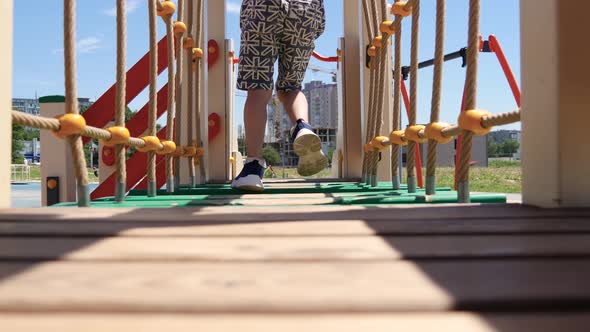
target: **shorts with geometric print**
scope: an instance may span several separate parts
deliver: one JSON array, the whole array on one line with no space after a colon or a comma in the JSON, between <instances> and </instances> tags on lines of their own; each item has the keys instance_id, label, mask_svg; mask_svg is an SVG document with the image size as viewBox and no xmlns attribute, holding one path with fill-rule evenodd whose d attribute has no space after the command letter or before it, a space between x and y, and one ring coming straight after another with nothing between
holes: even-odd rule
<instances>
[{"instance_id":1,"label":"shorts with geometric print","mask_svg":"<svg viewBox=\"0 0 590 332\"><path fill-rule=\"evenodd\" d=\"M237 88L241 90L259 89L273 90L274 65L278 58L278 77L275 88L280 91L287 91L300 90L310 58L315 47L315 41L325 30L325 12L323 0L243 0L240 15L241 39Z\"/></svg>"}]
</instances>

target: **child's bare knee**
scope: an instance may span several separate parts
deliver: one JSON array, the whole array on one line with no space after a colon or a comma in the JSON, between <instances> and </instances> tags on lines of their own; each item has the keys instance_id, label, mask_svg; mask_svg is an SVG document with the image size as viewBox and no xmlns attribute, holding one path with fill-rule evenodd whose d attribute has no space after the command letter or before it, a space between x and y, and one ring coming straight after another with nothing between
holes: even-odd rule
<instances>
[{"instance_id":1,"label":"child's bare knee","mask_svg":"<svg viewBox=\"0 0 590 332\"><path fill-rule=\"evenodd\" d=\"M272 95L272 90L254 89L250 90L248 90L248 98L251 99L259 101L263 101L267 102L271 99Z\"/></svg>"}]
</instances>

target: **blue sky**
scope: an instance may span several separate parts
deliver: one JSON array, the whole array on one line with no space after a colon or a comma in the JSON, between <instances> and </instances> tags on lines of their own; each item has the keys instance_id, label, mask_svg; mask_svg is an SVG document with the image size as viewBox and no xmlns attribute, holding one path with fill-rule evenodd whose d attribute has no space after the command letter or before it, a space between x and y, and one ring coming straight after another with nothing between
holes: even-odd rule
<instances>
[{"instance_id":1,"label":"blue sky","mask_svg":"<svg viewBox=\"0 0 590 332\"><path fill-rule=\"evenodd\" d=\"M62 0L16 0L15 6L13 97L34 97L36 93L40 96L52 94L63 94ZM80 97L98 98L115 81L116 27L114 12L115 1L78 0L78 21L77 35L78 43L78 92ZM492 33L497 36L519 81L520 77L519 2L515 0L503 0L500 6L496 0L482 0L482 12L481 31L485 38ZM501 69L493 54L481 54L478 102L479 107L494 112L502 112L515 109L516 105ZM128 50L127 64L130 68L148 50L147 9L146 0L128 0ZM444 86L441 118L454 123L460 106L465 69L461 68L459 59L446 64L444 71ZM445 53L452 52L466 46L467 34L467 0L448 0ZM327 30L316 43L317 52L328 55L335 54L339 37L343 34L342 0L326 0ZM434 57L435 0L422 0L420 47L420 60ZM419 79L418 122L428 122L432 84L432 69L421 69ZM233 38L239 48L239 15L240 0L226 0L227 16L227 38ZM403 64L409 64L410 20L405 20L403 39ZM138 109L148 101L144 92L129 105L133 109ZM305 81L316 79L330 81L330 76L320 73L309 72ZM241 119L244 97L236 97L237 118ZM312 65L333 70L335 65L318 62L312 59ZM164 72L159 79L160 84L165 84L166 77ZM160 36L164 36L164 25L159 24ZM505 128L519 128L518 124Z\"/></svg>"}]
</instances>

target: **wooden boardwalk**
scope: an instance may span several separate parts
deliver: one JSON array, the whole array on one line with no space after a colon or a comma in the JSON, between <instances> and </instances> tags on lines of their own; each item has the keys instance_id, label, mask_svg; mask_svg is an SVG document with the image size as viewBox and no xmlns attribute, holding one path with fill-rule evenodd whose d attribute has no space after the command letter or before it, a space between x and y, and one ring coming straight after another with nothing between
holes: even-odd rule
<instances>
[{"instance_id":1,"label":"wooden boardwalk","mask_svg":"<svg viewBox=\"0 0 590 332\"><path fill-rule=\"evenodd\" d=\"M11 331L414 331L588 331L590 322L590 209L545 210L510 205L467 206L446 205L411 207L309 206L279 207L219 207L156 209L76 209L0 210L0 331Z\"/></svg>"}]
</instances>

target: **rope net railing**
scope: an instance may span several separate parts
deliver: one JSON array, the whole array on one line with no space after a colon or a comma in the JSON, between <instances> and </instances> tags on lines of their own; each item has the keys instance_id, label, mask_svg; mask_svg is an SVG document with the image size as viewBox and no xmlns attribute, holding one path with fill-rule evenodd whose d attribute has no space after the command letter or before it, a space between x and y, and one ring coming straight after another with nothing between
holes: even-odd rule
<instances>
[{"instance_id":1,"label":"rope net railing","mask_svg":"<svg viewBox=\"0 0 590 332\"><path fill-rule=\"evenodd\" d=\"M365 139L362 175L366 184L377 187L377 173L382 151L391 146L392 189L401 189L400 149L407 145L407 191L415 194L421 173L414 170L421 165L415 154L421 143L428 143L426 195L436 194L436 173L437 145L450 143L455 136L461 136L463 144L457 165L458 197L460 202L469 202L469 168L471 153L471 142L474 135L485 135L494 127L520 121L520 110L493 115L477 108L477 68L481 42L479 32L480 0L469 0L468 47L456 54L444 55L446 0L436 0L436 32L433 85L429 123L425 125L417 124L418 72L426 63L419 63L420 0L396 1L389 8L387 0L362 0L362 9L368 41L367 54L369 58L369 96L365 128ZM178 0L177 6L171 1L149 0L149 99L149 121L145 136L133 138L125 126L126 92L126 0L117 0L117 49L115 113L115 126L107 128L99 128L87 125L84 117L79 114L76 95L75 20L75 0L64 0L64 45L66 113L56 118L43 117L12 111L12 121L16 124L52 131L58 138L66 139L72 150L78 190L78 206L86 206L90 204L86 166L81 137L88 137L102 141L103 145L115 147L116 186L114 195L117 202L124 202L126 194L126 147L132 147L149 156L146 168L149 197L157 195L156 168L156 155L165 155L166 171L166 185L168 192L174 192L179 186L180 159L186 158L191 187L197 185L197 167L202 178L205 174L201 133L201 77L203 62L203 24L204 0ZM443 65L446 60L463 56L467 66L464 104L456 125L440 122L440 117ZM168 93L165 140L156 136L157 109L158 59L157 26L159 16L165 22L167 39ZM386 136L381 136L389 81L387 72L391 58L393 52L393 103L391 133ZM403 21L411 16L411 62L409 67L402 67L401 58ZM405 96L407 100L408 127L401 129L401 108ZM407 75L410 79L409 99L403 82ZM508 78L514 91L515 80ZM500 49L494 38L492 47ZM505 72L508 63L502 63ZM178 21L172 19L176 12ZM180 135L183 128L187 135Z\"/></svg>"},{"instance_id":2,"label":"rope net railing","mask_svg":"<svg viewBox=\"0 0 590 332\"><path fill-rule=\"evenodd\" d=\"M407 145L407 193L416 193L415 150L422 142L428 145L425 195L436 195L436 175L437 145L451 143L455 137L460 136L463 144L457 164L458 202L469 202L469 172L471 153L471 142L474 135L486 135L493 127L520 122L520 109L495 115L477 108L477 88L478 58L482 45L479 26L480 16L480 0L469 0L468 47L450 55L443 54L444 46L446 10L446 0L436 0L436 22L434 59L425 63L418 63L418 50L420 15L420 0L405 1L395 1L391 7L391 13L394 17L394 21L388 21L384 15L381 20L380 29L376 29L378 16L368 0L364 0L363 8L368 34L368 39L372 41L367 53L370 59L370 68L369 105L366 124L367 142L364 146L363 179L365 183L375 185L375 177L378 160L375 156L391 146L391 160L392 186L394 190L400 189L400 149ZM467 67L464 103L456 125L440 121L441 95L443 78L443 65L446 60L462 57ZM389 36L394 36L393 87L393 111L392 132L387 136L379 136L382 122L380 109L385 101L383 91L385 84L380 81L381 73L373 73L386 67L382 65L388 60L384 57ZM433 86L431 101L430 122L424 125L416 124L418 87L418 69L429 65L434 65ZM411 63L409 67L402 67L401 62L402 32L403 20L411 15ZM410 79L410 87L408 117L408 125L404 131L400 128L403 82L408 75ZM519 93L502 53L497 56L519 104ZM500 49L497 40L492 35L490 42L492 48Z\"/></svg>"},{"instance_id":3,"label":"rope net railing","mask_svg":"<svg viewBox=\"0 0 590 332\"><path fill-rule=\"evenodd\" d=\"M66 114L53 118L38 116L12 110L11 117L14 124L50 131L58 138L67 140L72 150L78 190L78 206L85 207L90 206L90 197L88 187L88 178L81 137L88 137L99 140L106 146L115 147L115 166L116 182L114 195L117 202L124 202L127 190L126 171L126 155L127 147L133 147L139 152L148 154L147 176L148 184L148 196L153 197L157 195L156 172L156 155L166 156L166 184L168 192L174 192L177 186L178 163L180 158L187 158L191 166L203 158L204 150L201 146L199 128L200 106L198 94L199 86L193 87L192 83L199 70L204 53L198 46L202 44L203 5L202 0L197 0L197 8L193 12L192 1L188 1L189 9L184 11L184 0L178 0L178 20L172 21L177 8L172 1L148 0L149 16L149 113L148 128L144 137L132 137L129 130L125 127L126 94L126 24L126 0L118 0L116 8L117 34L116 78L115 112L114 126L107 128L98 128L87 124L83 116L79 114L76 92L76 64L75 33L76 27L75 0L64 0L64 45ZM158 116L157 109L158 52L157 31L158 16L165 22L168 45L167 59L168 77L168 92L166 126L166 138L161 140L156 134ZM183 70L186 66L183 61L183 49L186 50L188 67L188 107L183 111L182 104L182 80ZM180 133L177 118L184 114L190 121L186 123L190 138L183 145L179 141ZM192 134L194 125L197 125L196 140ZM196 102L190 100L193 94L197 95ZM188 21L188 25L182 22L185 16ZM198 24L192 24L194 15ZM196 35L196 42L191 38ZM191 171L194 177L194 166Z\"/></svg>"}]
</instances>

